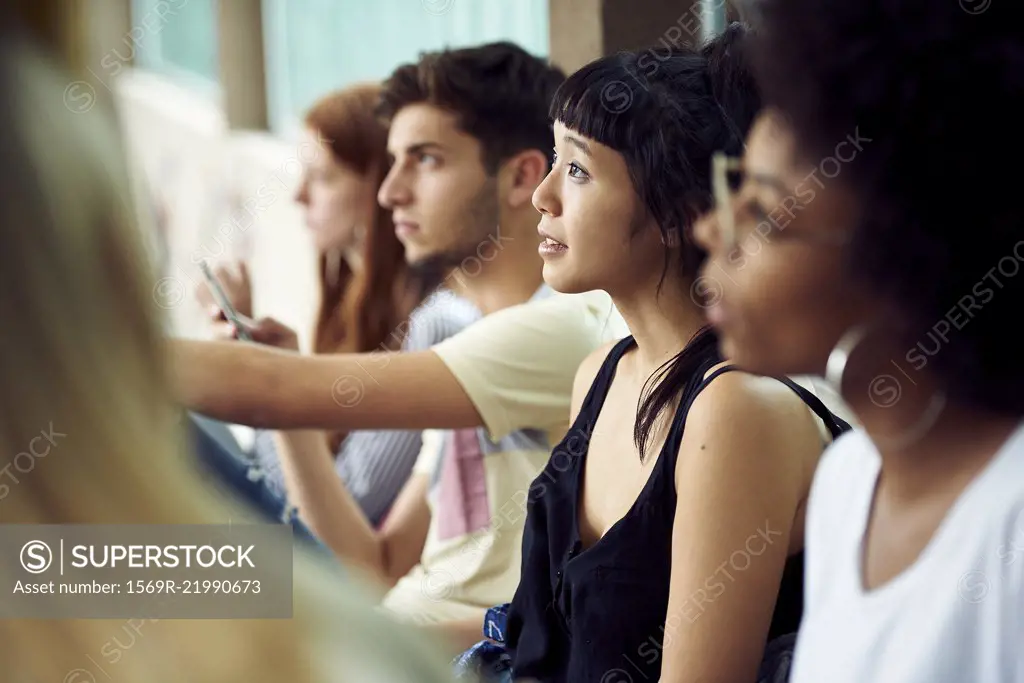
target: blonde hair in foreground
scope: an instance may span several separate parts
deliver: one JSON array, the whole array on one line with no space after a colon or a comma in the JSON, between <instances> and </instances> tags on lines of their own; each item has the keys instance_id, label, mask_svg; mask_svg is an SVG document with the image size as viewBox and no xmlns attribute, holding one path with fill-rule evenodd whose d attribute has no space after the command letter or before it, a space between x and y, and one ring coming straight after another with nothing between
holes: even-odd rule
<instances>
[{"instance_id":1,"label":"blonde hair in foreground","mask_svg":"<svg viewBox=\"0 0 1024 683\"><path fill-rule=\"evenodd\" d=\"M18 481L4 476L0 490L0 522L11 524L104 523L163 524L240 522L249 513L218 496L194 470L168 390L153 284L132 204L118 134L98 110L75 114L64 106L61 95L68 81L40 56L5 36L0 50L0 364L0 468L42 434L51 435L50 452L10 471ZM5 681L60 681L80 683L104 679L94 663L99 663L115 682L175 683L333 681L443 681L447 669L424 643L377 615L340 576L296 553L294 620L63 620L0 620L0 653Z\"/></svg>"}]
</instances>

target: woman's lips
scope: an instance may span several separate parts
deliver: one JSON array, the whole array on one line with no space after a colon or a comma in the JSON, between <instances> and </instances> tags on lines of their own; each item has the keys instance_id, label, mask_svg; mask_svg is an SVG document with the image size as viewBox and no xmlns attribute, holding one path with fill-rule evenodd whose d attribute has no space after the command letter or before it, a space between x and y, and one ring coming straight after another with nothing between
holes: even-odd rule
<instances>
[{"instance_id":1,"label":"woman's lips","mask_svg":"<svg viewBox=\"0 0 1024 683\"><path fill-rule=\"evenodd\" d=\"M568 250L567 245L559 241L549 234L542 228L538 225L538 233L543 240L538 247L538 251L541 256L553 256L561 254Z\"/></svg>"},{"instance_id":2,"label":"woman's lips","mask_svg":"<svg viewBox=\"0 0 1024 683\"><path fill-rule=\"evenodd\" d=\"M419 225L413 222L407 221L399 221L394 223L396 236L400 238L409 236L419 231Z\"/></svg>"},{"instance_id":3,"label":"woman's lips","mask_svg":"<svg viewBox=\"0 0 1024 683\"><path fill-rule=\"evenodd\" d=\"M539 244L538 251L542 256L552 256L562 254L568 250L567 246L549 237L546 238Z\"/></svg>"}]
</instances>

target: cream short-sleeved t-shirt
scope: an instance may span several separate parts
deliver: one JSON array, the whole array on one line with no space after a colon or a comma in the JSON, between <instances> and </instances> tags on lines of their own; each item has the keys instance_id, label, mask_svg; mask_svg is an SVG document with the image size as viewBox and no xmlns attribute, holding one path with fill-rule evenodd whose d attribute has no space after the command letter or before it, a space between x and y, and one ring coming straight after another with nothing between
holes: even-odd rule
<instances>
[{"instance_id":1,"label":"cream short-sleeved t-shirt","mask_svg":"<svg viewBox=\"0 0 1024 683\"><path fill-rule=\"evenodd\" d=\"M598 291L566 296L543 286L529 302L491 314L433 348L477 407L485 427L451 430L427 430L415 471L430 476L431 523L420 564L398 582L384 599L384 606L399 615L420 622L476 617L481 610L511 600L519 581L523 527L529 488L568 428L571 393L576 372L583 359L606 342L625 336L629 332L607 294Z\"/></svg>"}]
</instances>

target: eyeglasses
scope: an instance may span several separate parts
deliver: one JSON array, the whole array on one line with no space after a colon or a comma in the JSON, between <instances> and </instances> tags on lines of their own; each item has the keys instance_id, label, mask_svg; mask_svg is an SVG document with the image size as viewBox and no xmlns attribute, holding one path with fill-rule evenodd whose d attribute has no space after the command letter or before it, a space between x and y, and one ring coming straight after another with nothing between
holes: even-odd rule
<instances>
[{"instance_id":1,"label":"eyeglasses","mask_svg":"<svg viewBox=\"0 0 1024 683\"><path fill-rule=\"evenodd\" d=\"M737 180L735 188L730 186L730 172L737 176L741 175L743 166L740 158L729 156L721 152L716 152L712 158L712 186L721 240L728 250L734 249L737 245L735 213L732 206L733 196L741 183Z\"/></svg>"},{"instance_id":2,"label":"eyeglasses","mask_svg":"<svg viewBox=\"0 0 1024 683\"><path fill-rule=\"evenodd\" d=\"M756 221L745 222L743 226L738 225L735 201L746 179L746 172L741 159L718 152L712 156L712 189L720 239L726 251L731 251L738 247L741 240L749 237L756 225ZM766 221L772 226L778 229L778 236L801 241L822 246L841 247L849 244L849 236L845 234L827 233L816 231L796 231L784 232L786 226L777 224L771 217L766 217ZM780 191L794 200L794 206L805 204L797 199L797 193L786 190L780 186ZM779 202L784 208L786 202ZM778 183L769 180L774 185Z\"/></svg>"}]
</instances>

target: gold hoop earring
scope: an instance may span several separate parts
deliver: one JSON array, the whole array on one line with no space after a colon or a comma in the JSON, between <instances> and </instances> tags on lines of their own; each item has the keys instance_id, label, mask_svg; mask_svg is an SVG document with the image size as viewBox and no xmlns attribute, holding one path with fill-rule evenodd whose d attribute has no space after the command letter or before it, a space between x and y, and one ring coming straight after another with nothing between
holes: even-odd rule
<instances>
[{"instance_id":1,"label":"gold hoop earring","mask_svg":"<svg viewBox=\"0 0 1024 683\"><path fill-rule=\"evenodd\" d=\"M853 351L866 335L868 329L867 325L856 325L845 332L840 338L830 353L826 365L825 379L832 385L834 390L841 395L843 378L845 370Z\"/></svg>"},{"instance_id":2,"label":"gold hoop earring","mask_svg":"<svg viewBox=\"0 0 1024 683\"><path fill-rule=\"evenodd\" d=\"M918 441L925 436L937 422L947 403L947 395L943 390L930 396L928 405L918 419L907 429L893 436L881 435L872 435L871 439L879 446L897 449L906 447ZM868 325L861 324L852 327L843 334L830 353L826 365L825 379L842 398L843 383L845 371L852 353L863 340L869 329ZM876 375L867 388L869 398L875 406L886 409L896 404L902 394L897 378L887 375ZM872 394L884 379L889 379L895 382L895 399L880 402Z\"/></svg>"}]
</instances>

